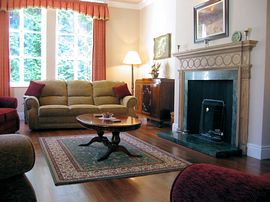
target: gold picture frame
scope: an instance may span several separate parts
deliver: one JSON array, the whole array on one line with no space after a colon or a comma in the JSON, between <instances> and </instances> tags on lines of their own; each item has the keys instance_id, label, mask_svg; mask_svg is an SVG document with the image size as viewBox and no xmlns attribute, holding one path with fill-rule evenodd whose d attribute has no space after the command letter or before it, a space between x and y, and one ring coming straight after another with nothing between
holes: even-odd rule
<instances>
[{"instance_id":1,"label":"gold picture frame","mask_svg":"<svg viewBox=\"0 0 270 202\"><path fill-rule=\"evenodd\" d=\"M159 37L154 38L154 60L162 59L171 57L171 35L172 34L168 33L167 34L159 36Z\"/></svg>"}]
</instances>

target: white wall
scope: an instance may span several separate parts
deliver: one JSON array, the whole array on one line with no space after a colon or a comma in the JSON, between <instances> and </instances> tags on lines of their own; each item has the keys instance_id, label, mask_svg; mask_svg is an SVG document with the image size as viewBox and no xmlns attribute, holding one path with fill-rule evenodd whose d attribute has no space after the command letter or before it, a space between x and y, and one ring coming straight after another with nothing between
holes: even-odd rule
<instances>
[{"instance_id":1,"label":"white wall","mask_svg":"<svg viewBox=\"0 0 270 202\"><path fill-rule=\"evenodd\" d=\"M131 65L123 65L123 60L127 52L131 50L139 51L139 30L140 32L139 23L139 10L131 9L126 9L109 7L110 15L110 19L107 23L106 30L106 63L107 68L106 77L107 80L112 80L123 81L127 83L130 89L131 87ZM134 67L134 78L138 77L137 76L137 67Z\"/></svg>"},{"instance_id":2,"label":"white wall","mask_svg":"<svg viewBox=\"0 0 270 202\"><path fill-rule=\"evenodd\" d=\"M263 123L263 112L264 108L269 108L270 102L264 103L265 82L266 56L265 52L266 48L266 24L267 4L267 0L256 1L252 0L238 0L236 1L230 1L229 10L229 37L224 38L210 42L210 46L213 45L231 42L231 36L236 31L243 31L248 28L252 28L250 35L250 39L259 41L257 45L252 52L251 62L253 65L251 70L250 91L250 104L248 144L248 155L259 159L264 158L270 158L270 150L266 150L264 153L268 152L268 156L262 155L262 145L269 146L270 144L269 139L265 137L265 143L262 142L264 136L269 136L270 132L269 127L262 131ZM193 44L193 7L198 4L204 2L201 0L193 0L189 1L183 0L177 0L176 7L177 7L176 24L176 44L181 44L185 50L197 48L203 46L203 44ZM179 95L177 90L175 95L176 99ZM175 117L175 122L178 122L178 116Z\"/></svg>"},{"instance_id":3,"label":"white wall","mask_svg":"<svg viewBox=\"0 0 270 202\"><path fill-rule=\"evenodd\" d=\"M140 14L140 40L139 47L141 56L143 61L143 65L139 68L138 78L149 78L151 77L150 73L150 69L151 65L155 62L161 63L160 73L159 77L175 78L175 72L174 74L175 66L175 58L171 57L171 58L153 61L153 56L154 38L164 34L171 33L172 48L171 52L175 52L175 39L176 9L175 11L176 0L154 0L153 3L141 9Z\"/></svg>"}]
</instances>

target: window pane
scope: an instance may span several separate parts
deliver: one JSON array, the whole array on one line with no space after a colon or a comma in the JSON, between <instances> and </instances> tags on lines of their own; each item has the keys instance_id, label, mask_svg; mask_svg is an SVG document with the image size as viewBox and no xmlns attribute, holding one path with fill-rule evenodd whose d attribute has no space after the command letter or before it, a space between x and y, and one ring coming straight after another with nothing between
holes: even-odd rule
<instances>
[{"instance_id":1,"label":"window pane","mask_svg":"<svg viewBox=\"0 0 270 202\"><path fill-rule=\"evenodd\" d=\"M90 34L88 33L92 34L92 18L88 16L81 14L79 14L78 17L78 23L79 33L84 34Z\"/></svg>"},{"instance_id":2,"label":"window pane","mask_svg":"<svg viewBox=\"0 0 270 202\"><path fill-rule=\"evenodd\" d=\"M20 46L20 36L18 32L10 32L9 40L10 42L10 56L19 56Z\"/></svg>"},{"instance_id":3,"label":"window pane","mask_svg":"<svg viewBox=\"0 0 270 202\"><path fill-rule=\"evenodd\" d=\"M73 69L74 65L74 61L72 60L60 60L58 64L58 79L61 80L74 80L74 71Z\"/></svg>"},{"instance_id":4,"label":"window pane","mask_svg":"<svg viewBox=\"0 0 270 202\"><path fill-rule=\"evenodd\" d=\"M78 80L91 80L92 77L90 64L89 62L79 61L78 77Z\"/></svg>"},{"instance_id":5,"label":"window pane","mask_svg":"<svg viewBox=\"0 0 270 202\"><path fill-rule=\"evenodd\" d=\"M74 56L74 36L59 36L58 39L58 56L61 56L70 57Z\"/></svg>"},{"instance_id":6,"label":"window pane","mask_svg":"<svg viewBox=\"0 0 270 202\"><path fill-rule=\"evenodd\" d=\"M24 9L24 27L26 30L37 31L41 31L41 9L39 8L27 8L29 9Z\"/></svg>"},{"instance_id":7,"label":"window pane","mask_svg":"<svg viewBox=\"0 0 270 202\"><path fill-rule=\"evenodd\" d=\"M59 10L58 13L58 22L59 32L62 33L73 33L74 31L74 13L71 11L63 10Z\"/></svg>"},{"instance_id":8,"label":"window pane","mask_svg":"<svg viewBox=\"0 0 270 202\"><path fill-rule=\"evenodd\" d=\"M38 34L26 33L24 37L24 54L28 56L39 57L41 56L41 34Z\"/></svg>"},{"instance_id":9,"label":"window pane","mask_svg":"<svg viewBox=\"0 0 270 202\"><path fill-rule=\"evenodd\" d=\"M10 61L10 65L11 73L10 71L11 77L11 82L19 82L20 80L19 66L20 62L19 64L19 59L17 58L15 59L11 59Z\"/></svg>"},{"instance_id":10,"label":"window pane","mask_svg":"<svg viewBox=\"0 0 270 202\"><path fill-rule=\"evenodd\" d=\"M91 58L92 52L92 41L90 37L80 37L78 38L78 42L79 56L82 57Z\"/></svg>"},{"instance_id":11,"label":"window pane","mask_svg":"<svg viewBox=\"0 0 270 202\"><path fill-rule=\"evenodd\" d=\"M12 10L14 11L10 11L9 15L10 25L10 29L19 29L20 21L19 14L19 10Z\"/></svg>"},{"instance_id":12,"label":"window pane","mask_svg":"<svg viewBox=\"0 0 270 202\"><path fill-rule=\"evenodd\" d=\"M37 59L25 59L24 62L24 81L39 80L41 80L41 60Z\"/></svg>"}]
</instances>

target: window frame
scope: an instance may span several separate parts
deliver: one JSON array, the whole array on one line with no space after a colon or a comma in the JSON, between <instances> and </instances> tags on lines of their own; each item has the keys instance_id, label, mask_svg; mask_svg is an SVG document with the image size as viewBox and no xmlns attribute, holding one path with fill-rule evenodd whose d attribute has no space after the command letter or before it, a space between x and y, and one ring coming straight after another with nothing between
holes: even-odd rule
<instances>
[{"instance_id":1,"label":"window frame","mask_svg":"<svg viewBox=\"0 0 270 202\"><path fill-rule=\"evenodd\" d=\"M63 33L59 32L58 13L63 9L56 9L56 31L55 29L56 37L55 46L56 50L55 55L55 79L59 79L58 70L58 65L59 61L64 60L73 60L73 70L74 74L73 77L74 80L78 80L79 74L79 62L81 61L85 62L89 62L91 75L91 78L89 74L89 79L91 82L92 78L92 55L88 57L80 57L79 50L78 42L80 37L86 37L86 38L90 37L92 41L92 50L93 48L93 25L92 28L92 34L91 38L88 34L84 33L79 33L79 27L78 18L80 14L79 12L73 11L73 20L74 32L72 33ZM74 38L74 57L71 58L67 56L58 56L58 50L59 46L58 39L59 41L59 36L73 36ZM93 24L93 18L92 20L92 26Z\"/></svg>"},{"instance_id":2,"label":"window frame","mask_svg":"<svg viewBox=\"0 0 270 202\"><path fill-rule=\"evenodd\" d=\"M19 45L19 55L17 56L11 56L11 54L9 54L10 66L10 71L11 69L11 60L14 59L19 59L19 70L20 78L19 82L14 82L10 80L10 86L13 87L26 87L28 86L30 81L24 81L24 73L25 67L24 63L25 59L37 59L41 61L41 79L46 79L46 31L47 13L46 9L36 7L41 10L41 30L39 31L26 30L24 27L25 20L24 19L24 10L28 8L20 9L18 9L19 14L19 18L20 20L18 29L9 28L9 34L12 33L19 33L19 40L20 38ZM40 34L41 36L41 56L37 57L31 56L26 56L24 53L24 48L25 34L28 34L26 33L36 34ZM10 78L11 76L11 71L10 73Z\"/></svg>"}]
</instances>

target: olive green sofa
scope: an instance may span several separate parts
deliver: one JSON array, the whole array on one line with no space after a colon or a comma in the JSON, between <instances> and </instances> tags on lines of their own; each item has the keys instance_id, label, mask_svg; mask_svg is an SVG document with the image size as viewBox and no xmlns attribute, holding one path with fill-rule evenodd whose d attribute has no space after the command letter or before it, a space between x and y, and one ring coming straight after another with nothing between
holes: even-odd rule
<instances>
[{"instance_id":1,"label":"olive green sofa","mask_svg":"<svg viewBox=\"0 0 270 202\"><path fill-rule=\"evenodd\" d=\"M90 113L92 114L97 113L110 112L116 115L128 115L136 117L134 109L137 103L136 97L132 96L126 96L120 99L114 95L113 87L123 84L123 82L109 81L105 80L92 82L75 80L71 81L53 80L45 80L41 81L35 81L37 82L45 84L45 86L42 90L41 94L38 98L33 96L27 96L24 103L25 105L25 116L30 129L34 130L43 129L77 128L83 127L76 121L76 116L83 114Z\"/></svg>"}]
</instances>

